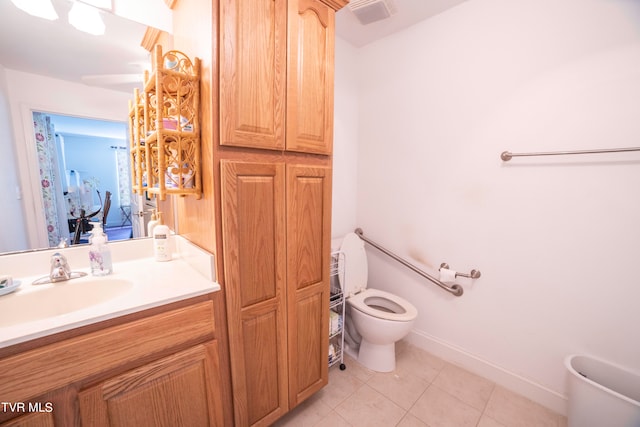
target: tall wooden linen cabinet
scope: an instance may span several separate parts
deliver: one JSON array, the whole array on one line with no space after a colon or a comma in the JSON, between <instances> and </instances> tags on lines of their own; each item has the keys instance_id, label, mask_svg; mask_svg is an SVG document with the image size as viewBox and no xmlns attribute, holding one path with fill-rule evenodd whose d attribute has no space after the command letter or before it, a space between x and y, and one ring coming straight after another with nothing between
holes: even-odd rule
<instances>
[{"instance_id":1,"label":"tall wooden linen cabinet","mask_svg":"<svg viewBox=\"0 0 640 427\"><path fill-rule=\"evenodd\" d=\"M346 4L345 0L221 0L219 9L220 145L218 150L224 272L235 424L241 426L267 426L328 383L328 324L333 116L333 85L335 12Z\"/></svg>"}]
</instances>

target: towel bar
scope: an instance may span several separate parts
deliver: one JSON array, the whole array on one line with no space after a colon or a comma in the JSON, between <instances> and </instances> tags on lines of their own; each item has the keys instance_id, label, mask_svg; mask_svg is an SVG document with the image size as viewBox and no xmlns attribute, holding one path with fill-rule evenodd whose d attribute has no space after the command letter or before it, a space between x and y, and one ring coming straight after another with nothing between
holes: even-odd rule
<instances>
[{"instance_id":1,"label":"towel bar","mask_svg":"<svg viewBox=\"0 0 640 427\"><path fill-rule=\"evenodd\" d=\"M500 157L505 162L510 160L514 157L531 156L539 156L562 155L585 154L613 153L618 152L625 152L640 151L640 147L630 147L628 148L621 148L601 149L587 150L565 151L543 152L521 153L512 153L508 151L502 152Z\"/></svg>"}]
</instances>

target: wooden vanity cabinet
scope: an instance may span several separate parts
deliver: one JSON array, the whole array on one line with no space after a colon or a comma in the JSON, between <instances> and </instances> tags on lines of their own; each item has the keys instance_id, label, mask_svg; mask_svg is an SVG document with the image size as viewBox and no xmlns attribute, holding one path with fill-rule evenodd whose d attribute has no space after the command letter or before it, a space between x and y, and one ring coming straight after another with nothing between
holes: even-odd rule
<instances>
[{"instance_id":1,"label":"wooden vanity cabinet","mask_svg":"<svg viewBox=\"0 0 640 427\"><path fill-rule=\"evenodd\" d=\"M218 348L217 342L212 341L145 365L102 382L79 393L79 403L81 424L99 427L116 426L210 426L221 425L217 419L221 414L221 406L216 397L217 389L212 385L219 384Z\"/></svg>"},{"instance_id":2,"label":"wooden vanity cabinet","mask_svg":"<svg viewBox=\"0 0 640 427\"><path fill-rule=\"evenodd\" d=\"M174 426L178 425L223 426L220 371L213 316L213 303L209 297L196 297L192 303L183 302L152 310L148 315L134 314L132 320L122 321L117 319L86 327L87 333L64 332L60 338L45 338L45 342L31 346L20 345L20 351L6 354L6 349L0 350L0 395L5 402L24 402L26 410L0 412L0 426L26 426L30 427L53 426Z\"/></svg>"},{"instance_id":3,"label":"wooden vanity cabinet","mask_svg":"<svg viewBox=\"0 0 640 427\"><path fill-rule=\"evenodd\" d=\"M220 145L281 150L329 155L332 151L334 43L335 11L344 5L347 1L297 0L250 1L224 0L220 2L220 130Z\"/></svg>"}]
</instances>

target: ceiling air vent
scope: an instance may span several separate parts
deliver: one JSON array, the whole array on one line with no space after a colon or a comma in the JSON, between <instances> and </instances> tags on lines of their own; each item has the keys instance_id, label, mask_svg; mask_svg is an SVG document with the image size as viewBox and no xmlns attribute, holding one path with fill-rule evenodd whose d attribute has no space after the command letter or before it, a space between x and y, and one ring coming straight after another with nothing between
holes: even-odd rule
<instances>
[{"instance_id":1,"label":"ceiling air vent","mask_svg":"<svg viewBox=\"0 0 640 427\"><path fill-rule=\"evenodd\" d=\"M370 23L388 18L394 14L395 14L396 10L392 0L352 0L348 6L349 8L360 22L361 24L366 25Z\"/></svg>"}]
</instances>

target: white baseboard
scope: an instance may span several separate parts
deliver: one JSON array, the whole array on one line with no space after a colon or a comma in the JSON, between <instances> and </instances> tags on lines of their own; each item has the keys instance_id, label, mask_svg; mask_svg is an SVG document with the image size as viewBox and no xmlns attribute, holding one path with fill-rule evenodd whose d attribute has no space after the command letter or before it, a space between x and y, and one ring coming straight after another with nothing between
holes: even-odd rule
<instances>
[{"instance_id":1,"label":"white baseboard","mask_svg":"<svg viewBox=\"0 0 640 427\"><path fill-rule=\"evenodd\" d=\"M544 406L555 412L566 415L567 411L567 398L559 393L482 359L466 351L414 328L404 340L439 357L448 362L452 363L470 371Z\"/></svg>"}]
</instances>

